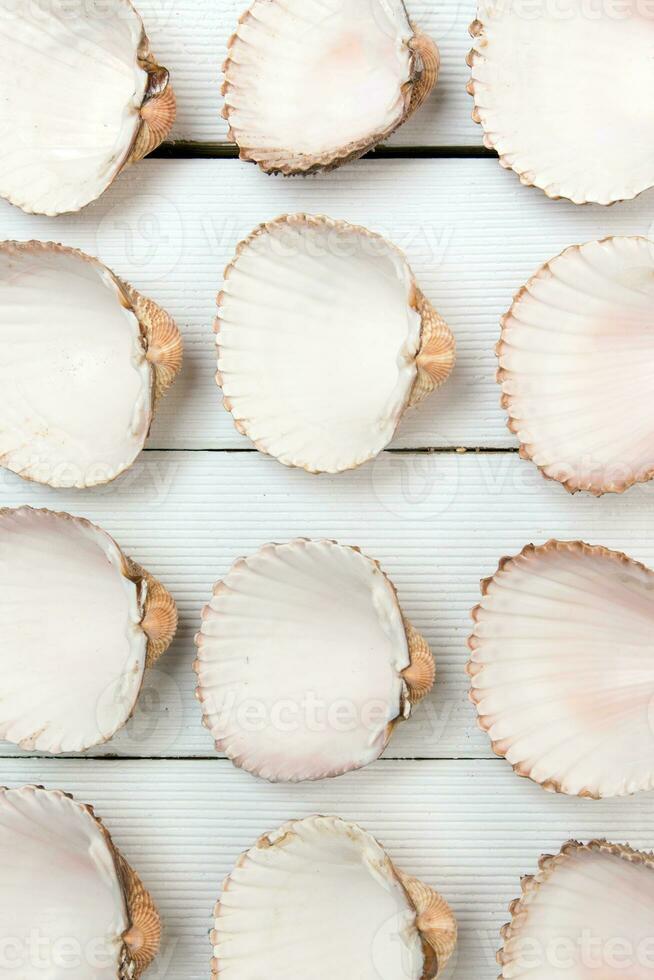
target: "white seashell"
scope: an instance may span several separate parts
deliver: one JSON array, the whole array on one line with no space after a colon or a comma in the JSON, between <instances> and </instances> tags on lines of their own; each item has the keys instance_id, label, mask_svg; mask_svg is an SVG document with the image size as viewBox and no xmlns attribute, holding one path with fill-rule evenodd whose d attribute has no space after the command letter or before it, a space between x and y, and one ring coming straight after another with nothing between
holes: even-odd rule
<instances>
[{"instance_id":1,"label":"white seashell","mask_svg":"<svg viewBox=\"0 0 654 980\"><path fill-rule=\"evenodd\" d=\"M521 455L534 461L545 475L562 483L570 491L584 490L596 494L624 491L635 483L651 479L654 474L654 423L650 395L654 364L654 242L636 237L611 239L572 247L542 267L518 294L509 313L502 319L502 336L497 349L502 402L509 415L509 427L521 442Z\"/></svg>"},{"instance_id":2,"label":"white seashell","mask_svg":"<svg viewBox=\"0 0 654 980\"><path fill-rule=\"evenodd\" d=\"M29 213L52 215L77 211L101 195L124 167L145 157L165 139L175 119L175 99L166 70L155 63L141 19L128 0L102 0L102 4L85 4L83 13L64 3L1 3L0 10L0 126L2 137L0 156L0 195Z\"/></svg>"},{"instance_id":3,"label":"white seashell","mask_svg":"<svg viewBox=\"0 0 654 980\"><path fill-rule=\"evenodd\" d=\"M204 609L201 630L196 639L200 654L195 666L205 723L218 745L236 765L272 781L296 781L334 776L369 764L381 755L397 722L409 716L412 705L424 697L434 684L435 664L426 642L403 618L394 588L378 564L354 549L329 541L297 540L285 545L267 545L250 558L239 560L215 590L210 604Z\"/></svg>"},{"instance_id":4,"label":"white seashell","mask_svg":"<svg viewBox=\"0 0 654 980\"><path fill-rule=\"evenodd\" d=\"M18 789L0 789L0 930L5 950L2 976L19 980L91 980L137 980L154 959L158 950L161 930L158 912L140 880L115 847L108 833L90 807L78 803L62 792L29 786Z\"/></svg>"},{"instance_id":5,"label":"white seashell","mask_svg":"<svg viewBox=\"0 0 654 980\"><path fill-rule=\"evenodd\" d=\"M457 923L447 903L433 890L395 868L381 845L360 827L336 817L316 816L287 823L274 833L263 835L250 850L242 855L224 885L221 899L215 911L215 927L210 937L214 947L213 976L233 980L300 978L323 980L355 977L359 980L431 980L440 974L456 946Z\"/></svg>"},{"instance_id":6,"label":"white seashell","mask_svg":"<svg viewBox=\"0 0 654 980\"><path fill-rule=\"evenodd\" d=\"M654 77L649 18L634 6L627 5L614 17L604 8L590 11L584 0L568 0L561 4L534 4L529 0L495 4L494 0L478 0L478 15L470 30L475 42L467 61L473 72L467 89L474 98L473 119L484 127L486 147L497 151L502 165L515 171L523 184L537 186L551 198L567 198L576 204L595 203L605 205L632 198L654 184L654 155L643 133L654 129L654 109L646 94L653 88Z\"/></svg>"},{"instance_id":7,"label":"white seashell","mask_svg":"<svg viewBox=\"0 0 654 980\"><path fill-rule=\"evenodd\" d=\"M509 760L515 771L556 792L595 798L619 796L654 788L654 572L622 554L577 542L551 541L540 547L529 545L516 557L503 559L495 576L482 583L482 603L473 611L474 630L469 642L473 654L467 669L472 679L471 698L478 710L480 727L488 732L495 752Z\"/></svg>"},{"instance_id":8,"label":"white seashell","mask_svg":"<svg viewBox=\"0 0 654 980\"><path fill-rule=\"evenodd\" d=\"M454 366L455 346L451 331L421 293L402 251L368 230L326 218L298 214L263 225L238 246L236 258L226 271L224 289L218 298L218 383L223 389L225 407L232 412L238 429L248 436L260 450L278 458L284 464L302 467L311 472L341 472L375 457L392 439L405 411L447 380Z\"/></svg>"},{"instance_id":9,"label":"white seashell","mask_svg":"<svg viewBox=\"0 0 654 980\"><path fill-rule=\"evenodd\" d=\"M57 244L0 242L0 341L3 353L0 365L0 464L25 478L56 487L88 487L109 482L131 465L142 449L151 425L157 400L167 390L182 366L182 341L176 325L165 312L124 283L98 261L78 251Z\"/></svg>"},{"instance_id":10,"label":"white seashell","mask_svg":"<svg viewBox=\"0 0 654 980\"><path fill-rule=\"evenodd\" d=\"M0 511L0 590L5 608L0 624L0 737L30 751L57 753L81 751L109 740L130 718L141 688L145 667L152 666L173 640L177 624L175 603L160 583L122 553L116 543L98 527L81 518L25 507Z\"/></svg>"},{"instance_id":11,"label":"white seashell","mask_svg":"<svg viewBox=\"0 0 654 980\"><path fill-rule=\"evenodd\" d=\"M510 906L512 921L503 928L504 947L497 955L502 968L500 980L548 980L555 977L559 980L578 980L595 977L600 980L648 980L652 974L652 920L654 913L654 856L622 845L600 840L585 845L571 840L558 855L541 857L538 874L521 879L522 896Z\"/></svg>"},{"instance_id":12,"label":"white seashell","mask_svg":"<svg viewBox=\"0 0 654 980\"><path fill-rule=\"evenodd\" d=\"M300 174L333 169L362 155L390 137L425 102L436 83L439 70L439 52L435 43L411 24L402 0L297 0L256 0L241 18L236 33L230 41L223 92L230 139L239 145L241 159L256 162L267 173Z\"/></svg>"}]
</instances>

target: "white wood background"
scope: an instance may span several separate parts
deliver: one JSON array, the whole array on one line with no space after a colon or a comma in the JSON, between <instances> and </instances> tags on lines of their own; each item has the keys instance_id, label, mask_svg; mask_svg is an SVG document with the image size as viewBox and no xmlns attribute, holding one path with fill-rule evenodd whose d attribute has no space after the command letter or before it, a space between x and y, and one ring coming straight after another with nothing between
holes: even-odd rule
<instances>
[{"instance_id":1,"label":"white wood background","mask_svg":"<svg viewBox=\"0 0 654 980\"><path fill-rule=\"evenodd\" d=\"M581 538L619 548L654 566L653 483L618 497L571 497L518 458L498 402L493 350L499 322L515 291L539 265L569 244L612 234L649 234L654 223L654 193L612 209L578 208L523 188L492 159L455 156L446 148L480 146L482 133L471 123L464 59L474 10L469 0L409 3L416 20L439 40L443 55L443 76L431 104L394 139L406 158L375 157L325 177L297 180L272 179L228 156L218 94L225 42L244 4L238 0L139 0L159 59L171 69L180 104L175 140L202 143L203 160L188 146L139 164L82 214L53 220L28 216L0 202L3 237L51 239L84 248L173 313L186 336L184 373L162 407L145 452L131 471L109 487L86 492L59 492L28 484L0 470L0 506L43 505L88 516L106 528L132 556L161 578L178 599L181 616L179 638L148 679L139 710L129 726L111 744L83 759L35 758L0 744L0 784L35 782L63 788L94 805L159 902L165 923L164 953L149 976L177 980L208 978L210 911L240 850L288 818L322 810L358 820L385 842L397 864L440 888L459 915L462 944L446 976L460 980L491 980L497 973L494 956L509 900L518 894L520 875L534 870L538 854L557 849L566 839L604 836L654 848L654 796L598 803L549 796L493 757L467 700L466 638L480 578L493 572L500 557L552 536ZM450 323L457 337L460 361L450 383L407 419L388 454L352 473L316 479L252 452L222 408L216 386L212 323L223 271L238 241L259 222L298 209L362 222L403 246L425 292ZM260 783L216 755L194 699L193 636L212 585L236 559L267 542L297 536L326 536L359 545L382 563L395 582L406 614L431 642L439 665L436 691L394 738L384 759L365 771L318 784L286 787ZM431 159L412 158L411 147L435 148Z\"/></svg>"},{"instance_id":2,"label":"white wood background","mask_svg":"<svg viewBox=\"0 0 654 980\"><path fill-rule=\"evenodd\" d=\"M228 128L220 116L218 96L227 42L235 30L238 18L249 5L249 0L140 0L138 7L143 16L158 62L174 70L174 83L179 103L179 113L174 136L178 140L211 143L225 143ZM437 89L429 105L392 138L394 146L459 146L480 147L482 143L481 129L471 121L472 100L465 91L468 71L465 64L465 57L471 45L468 28L475 15L473 5L467 0L412 0L407 4L414 23L436 40L441 52L442 70Z\"/></svg>"}]
</instances>

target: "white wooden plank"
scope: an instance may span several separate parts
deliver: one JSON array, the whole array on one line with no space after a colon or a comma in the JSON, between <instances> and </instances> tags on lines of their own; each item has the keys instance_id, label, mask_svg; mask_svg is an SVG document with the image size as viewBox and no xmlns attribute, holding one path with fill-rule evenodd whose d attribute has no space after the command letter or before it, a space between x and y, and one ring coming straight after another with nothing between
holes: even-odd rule
<instances>
[{"instance_id":1,"label":"white wooden plank","mask_svg":"<svg viewBox=\"0 0 654 980\"><path fill-rule=\"evenodd\" d=\"M78 799L95 804L120 849L139 871L158 904L163 918L164 940L160 958L147 974L153 980L204 980L209 974L211 912L224 880L239 854L263 834L289 819L319 812L336 814L358 822L382 841L398 866L439 889L452 905L461 928L458 952L444 975L449 980L494 980L498 971L494 958L509 902L520 894L519 876L534 872L539 855L557 851L566 840L605 837L650 850L654 845L654 796L646 793L631 799L597 802L549 796L540 788L515 776L501 762L382 762L362 772L308 786L266 786L220 762L98 763L6 761L0 762L0 782L13 786L36 782L75 793Z\"/></svg>"},{"instance_id":2,"label":"white wooden plank","mask_svg":"<svg viewBox=\"0 0 654 980\"><path fill-rule=\"evenodd\" d=\"M539 192L521 187L516 179L491 160L393 160L361 162L360 167L301 182L270 179L236 161L198 160L147 160L122 176L100 201L79 214L53 219L31 217L1 202L2 235L19 238L55 238L98 255L117 272L169 309L185 332L186 360L183 375L163 403L149 443L151 447L192 449L248 447L249 442L237 434L230 416L223 411L216 386L212 325L224 267L232 257L237 242L263 220L294 210L325 213L363 224L388 236L405 249L423 289L452 326L459 346L459 363L449 384L407 416L393 445L397 447L511 447L515 440L507 431L495 379L496 362L493 351L499 332L499 316L509 307L513 294L540 265L568 245L611 234L647 234L654 225L654 193L610 209L551 201Z\"/></svg>"},{"instance_id":3,"label":"white wooden plank","mask_svg":"<svg viewBox=\"0 0 654 980\"><path fill-rule=\"evenodd\" d=\"M171 453L145 452L133 470L110 487L93 492L57 492L26 483L4 472L0 481L0 506L26 503L83 514L105 527L129 554L163 580L178 600L182 627L173 648L149 676L147 695L133 722L102 752L128 755L213 756L213 747L194 698L193 637L212 586L238 557L252 553L265 542L324 536L360 546L380 562L397 585L405 614L428 639L437 658L438 680L434 693L396 733L387 755L403 757L472 757L492 755L486 735L477 730L474 710L467 700L466 660L471 608L479 599L479 579L495 572L500 556L517 553L526 543L555 537L580 538L620 549L654 566L654 537L650 528L654 483L636 487L621 497L570 496L557 484L544 480L534 466L512 454L385 454L374 463L337 477L312 477L255 453ZM4 744L2 754L19 754Z\"/></svg>"},{"instance_id":4,"label":"white wooden plank","mask_svg":"<svg viewBox=\"0 0 654 980\"><path fill-rule=\"evenodd\" d=\"M138 0L137 5L143 17L158 60L169 68L178 98L178 117L171 139L215 143L227 142L227 127L220 115L222 104L220 89L228 38L234 33L239 16L250 4L241 0ZM469 74L464 58L471 45L468 28L475 15L475 0L442 0L437 5L428 0L412 0L408 5L413 21L436 40L441 50L442 68L438 86L428 104L392 138L391 146L480 146L482 141L481 129L471 121L471 100L465 90Z\"/></svg>"}]
</instances>

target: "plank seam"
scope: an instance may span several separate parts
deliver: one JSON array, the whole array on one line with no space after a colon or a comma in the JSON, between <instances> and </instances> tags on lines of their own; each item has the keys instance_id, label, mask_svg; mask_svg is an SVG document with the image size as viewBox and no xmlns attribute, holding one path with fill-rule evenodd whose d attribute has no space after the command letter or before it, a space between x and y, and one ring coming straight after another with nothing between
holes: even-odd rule
<instances>
[{"instance_id":1,"label":"plank seam","mask_svg":"<svg viewBox=\"0 0 654 980\"><path fill-rule=\"evenodd\" d=\"M477 455L488 454L519 454L519 447L480 447L476 446L442 447L434 447L425 446L417 447L387 448L381 452L396 455L421 455L448 454L461 455L472 453ZM238 454L260 454L258 449L251 447L220 447L194 448L172 447L168 448L156 447L145 447L143 452L158 453L215 453Z\"/></svg>"},{"instance_id":2,"label":"plank seam","mask_svg":"<svg viewBox=\"0 0 654 980\"><path fill-rule=\"evenodd\" d=\"M498 159L497 152L481 147L456 145L435 147L422 145L414 146L387 146L379 147L361 158L366 161L404 159ZM235 145L224 142L175 141L161 144L149 157L156 159L224 159L231 160L238 159L238 149Z\"/></svg>"},{"instance_id":3,"label":"plank seam","mask_svg":"<svg viewBox=\"0 0 654 980\"><path fill-rule=\"evenodd\" d=\"M62 754L55 756L40 754L0 755L0 762L43 761L47 764L55 764L62 761L84 764L138 762L192 762L211 763L227 765L231 768L236 768L229 758L197 755L177 755L147 756L131 755L79 756ZM402 762L418 763L451 762L469 763L480 762L506 765L506 759L483 756L399 756L395 757L380 757L373 764L390 764Z\"/></svg>"}]
</instances>

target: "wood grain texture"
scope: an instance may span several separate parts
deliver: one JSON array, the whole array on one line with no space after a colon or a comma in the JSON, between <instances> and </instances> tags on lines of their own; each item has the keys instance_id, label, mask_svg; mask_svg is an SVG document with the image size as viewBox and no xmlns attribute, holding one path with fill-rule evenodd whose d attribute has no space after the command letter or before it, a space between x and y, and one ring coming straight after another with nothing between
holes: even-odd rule
<instances>
[{"instance_id":1,"label":"wood grain texture","mask_svg":"<svg viewBox=\"0 0 654 980\"><path fill-rule=\"evenodd\" d=\"M74 793L79 800L93 803L126 858L137 868L163 916L163 948L147 977L169 980L206 980L209 974L211 912L225 878L242 850L289 818L330 812L358 822L381 840L398 866L439 889L452 905L460 924L460 948L444 974L447 980L494 980L499 970L494 960L509 901L518 896L520 875L534 872L539 855L554 852L570 837L586 840L604 836L650 850L654 845L654 795L598 803L547 795L542 789L517 778L498 761L454 762L380 762L364 771L309 786L265 786L223 762L79 762L5 760L0 763L0 782L14 786L35 782Z\"/></svg>"},{"instance_id":2,"label":"wood grain texture","mask_svg":"<svg viewBox=\"0 0 654 980\"><path fill-rule=\"evenodd\" d=\"M127 170L101 199L78 215L51 219L30 217L0 201L4 238L58 240L94 254L178 319L187 351L182 376L162 405L145 452L130 471L109 487L83 492L56 491L29 484L0 469L0 506L44 506L87 516L112 533L126 552L164 582L179 602L180 630L173 647L148 676L136 715L117 739L83 759L34 758L0 742L0 784L38 783L71 791L96 807L123 852L151 889L163 915L164 947L149 980L205 980L209 975L211 911L225 876L242 850L288 818L328 811L359 822L383 841L398 866L438 888L454 907L461 927L461 945L443 980L495 980L499 932L523 874L533 872L540 853L556 851L566 839L604 836L648 849L654 848L654 793L601 803L550 796L494 758L467 699L466 643L481 578L494 572L500 557L553 536L613 546L654 567L651 520L654 483L635 487L622 497L571 497L512 452L414 453L413 448L516 448L499 405L493 348L512 295L541 264L571 244L615 234L649 234L654 228L654 193L610 209L548 201L488 159L371 159L327 176L295 181L270 178L235 160L154 159ZM292 210L322 213L367 225L403 246L424 292L454 329L459 347L458 367L448 385L407 417L393 444L396 450L349 474L316 478L249 451L221 406L215 380L214 301L237 242L260 222ZM284 541L296 536L324 536L360 546L381 563L398 588L404 612L431 644L439 668L435 690L395 735L383 760L363 771L316 784L271 787L217 757L194 698L193 637L212 586L237 559L271 540ZM244 0L136 0L159 60L170 68L180 107L172 139L223 148L227 129L220 115L221 63ZM413 19L439 42L444 63L438 88L427 106L392 139L394 147L480 147L482 131L471 122L465 60L475 0L408 0Z\"/></svg>"},{"instance_id":3,"label":"wood grain texture","mask_svg":"<svg viewBox=\"0 0 654 980\"><path fill-rule=\"evenodd\" d=\"M241 0L138 0L137 6L142 15L158 60L170 70L178 101L178 115L171 140L223 144L227 142L227 125L220 115L222 107L222 66L226 56L228 38L235 32L239 16L251 5ZM441 50L442 66L437 88L428 102L415 117L394 135L389 145L406 147L419 146L437 147L482 145L482 131L471 119L472 100L465 91L469 73L464 59L471 45L468 28L475 15L475 0L442 0L438 4L428 0L411 0L407 5L414 22L437 41Z\"/></svg>"},{"instance_id":4,"label":"wood grain texture","mask_svg":"<svg viewBox=\"0 0 654 980\"><path fill-rule=\"evenodd\" d=\"M301 209L361 223L389 237L405 250L423 291L452 327L458 344L458 364L445 387L407 415L393 443L394 448L449 447L514 447L499 401L494 347L499 335L499 318L509 307L515 292L541 265L568 245L614 234L648 234L654 226L654 192L609 209L550 201L538 191L521 187L514 174L503 171L494 160L370 160L338 173L301 181L270 178L233 160L147 160L122 175L104 197L79 214L53 220L28 216L4 202L0 203L3 233L7 238L53 238L95 254L135 287L164 306L177 319L185 339L185 362L181 377L163 402L148 445L153 448L203 449L248 447L250 443L236 432L231 417L223 411L216 382L213 324L224 268L232 258L238 241L262 221Z\"/></svg>"},{"instance_id":5,"label":"wood grain texture","mask_svg":"<svg viewBox=\"0 0 654 980\"><path fill-rule=\"evenodd\" d=\"M302 537L325 537L360 546L381 564L397 586L405 614L432 645L438 671L436 689L392 739L387 756L430 758L492 757L488 738L477 729L475 712L467 699L468 679L464 672L471 609L479 600L479 579L493 573L501 556L518 553L527 542L576 538L622 550L654 567L651 514L654 483L635 487L622 497L569 496L559 485L544 480L534 466L510 453L383 454L376 462L340 476L314 477L255 453L144 453L133 469L110 486L93 491L56 491L25 483L2 470L0 506L28 504L66 510L93 519L113 535L125 552L158 577L179 601L181 630L172 648L146 676L146 688L133 721L111 743L94 753L133 756L214 756L212 741L200 722L200 712L194 697L194 635L212 587L240 556L251 554L266 542ZM21 754L3 743L0 754Z\"/></svg>"}]
</instances>

